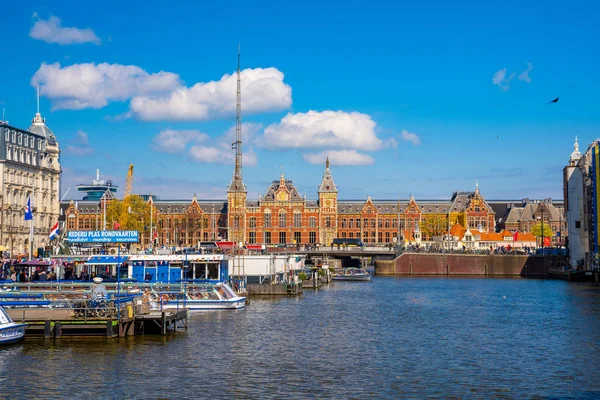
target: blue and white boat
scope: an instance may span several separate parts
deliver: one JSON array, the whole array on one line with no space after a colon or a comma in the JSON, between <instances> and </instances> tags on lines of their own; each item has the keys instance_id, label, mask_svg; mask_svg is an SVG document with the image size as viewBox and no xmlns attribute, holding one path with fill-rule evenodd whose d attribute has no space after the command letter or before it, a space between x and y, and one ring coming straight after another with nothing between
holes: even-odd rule
<instances>
[{"instance_id":1,"label":"blue and white boat","mask_svg":"<svg viewBox=\"0 0 600 400\"><path fill-rule=\"evenodd\" d=\"M332 280L357 281L370 281L371 275L365 270L361 268L346 268L344 269L337 269L333 275Z\"/></svg>"},{"instance_id":2,"label":"blue and white boat","mask_svg":"<svg viewBox=\"0 0 600 400\"><path fill-rule=\"evenodd\" d=\"M8 314L5 309L0 306L0 345L10 344L15 343L19 341L24 337L26 329L28 325L15 323Z\"/></svg>"},{"instance_id":3,"label":"blue and white boat","mask_svg":"<svg viewBox=\"0 0 600 400\"><path fill-rule=\"evenodd\" d=\"M246 297L238 296L235 292L229 285L223 283L219 283L214 285L203 285L189 288L185 293L155 293L150 303L152 309L187 309L190 311L202 311L242 309L246 304Z\"/></svg>"}]
</instances>

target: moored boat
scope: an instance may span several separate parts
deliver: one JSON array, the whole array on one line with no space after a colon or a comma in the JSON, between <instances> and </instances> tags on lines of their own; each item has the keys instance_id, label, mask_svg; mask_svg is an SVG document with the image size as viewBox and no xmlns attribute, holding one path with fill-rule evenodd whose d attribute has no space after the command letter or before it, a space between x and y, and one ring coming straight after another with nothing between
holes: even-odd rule
<instances>
[{"instance_id":1,"label":"moored boat","mask_svg":"<svg viewBox=\"0 0 600 400\"><path fill-rule=\"evenodd\" d=\"M371 275L365 270L361 268L347 268L341 269L336 270L332 277L333 280L358 281L370 281Z\"/></svg>"},{"instance_id":2,"label":"moored boat","mask_svg":"<svg viewBox=\"0 0 600 400\"><path fill-rule=\"evenodd\" d=\"M219 283L214 285L206 285L190 288L185 293L161 292L154 293L153 298L150 302L152 309L180 309L185 308L191 311L199 311L220 310L239 309L245 307L246 301L246 297L238 296L235 292L229 285L223 283Z\"/></svg>"},{"instance_id":3,"label":"moored boat","mask_svg":"<svg viewBox=\"0 0 600 400\"><path fill-rule=\"evenodd\" d=\"M15 343L19 341L24 337L26 329L28 325L24 324L15 323L4 309L0 305L0 345L10 344Z\"/></svg>"}]
</instances>

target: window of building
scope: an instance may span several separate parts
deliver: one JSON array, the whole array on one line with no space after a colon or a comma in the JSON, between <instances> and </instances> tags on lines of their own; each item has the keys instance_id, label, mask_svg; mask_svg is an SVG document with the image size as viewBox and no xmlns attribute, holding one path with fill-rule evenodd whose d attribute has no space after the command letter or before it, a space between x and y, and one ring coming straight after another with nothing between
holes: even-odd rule
<instances>
[{"instance_id":1,"label":"window of building","mask_svg":"<svg viewBox=\"0 0 600 400\"><path fill-rule=\"evenodd\" d=\"M341 228L346 228L347 222L346 223L346 218L342 218L341 221Z\"/></svg>"},{"instance_id":2,"label":"window of building","mask_svg":"<svg viewBox=\"0 0 600 400\"><path fill-rule=\"evenodd\" d=\"M239 228L240 226L240 216L234 216L234 228Z\"/></svg>"},{"instance_id":3,"label":"window of building","mask_svg":"<svg viewBox=\"0 0 600 400\"><path fill-rule=\"evenodd\" d=\"M376 236L375 232L373 230L370 235L371 241L371 242L375 242Z\"/></svg>"},{"instance_id":4,"label":"window of building","mask_svg":"<svg viewBox=\"0 0 600 400\"><path fill-rule=\"evenodd\" d=\"M265 228L269 228L272 227L272 223L271 214L270 212L266 212L264 215L264 226Z\"/></svg>"},{"instance_id":5,"label":"window of building","mask_svg":"<svg viewBox=\"0 0 600 400\"><path fill-rule=\"evenodd\" d=\"M316 244L316 232L309 232L309 244Z\"/></svg>"},{"instance_id":6,"label":"window of building","mask_svg":"<svg viewBox=\"0 0 600 400\"><path fill-rule=\"evenodd\" d=\"M264 235L265 240L264 238L264 240L265 244L269 244L273 243L271 241L271 232L265 232Z\"/></svg>"},{"instance_id":7,"label":"window of building","mask_svg":"<svg viewBox=\"0 0 600 400\"><path fill-rule=\"evenodd\" d=\"M286 213L282 211L282 212L279 213L279 227L283 228L287 226L286 223Z\"/></svg>"},{"instance_id":8,"label":"window of building","mask_svg":"<svg viewBox=\"0 0 600 400\"><path fill-rule=\"evenodd\" d=\"M385 221L385 228L390 228L390 218L386 218Z\"/></svg>"},{"instance_id":9,"label":"window of building","mask_svg":"<svg viewBox=\"0 0 600 400\"><path fill-rule=\"evenodd\" d=\"M346 238L346 232L341 232L341 238Z\"/></svg>"},{"instance_id":10,"label":"window of building","mask_svg":"<svg viewBox=\"0 0 600 400\"><path fill-rule=\"evenodd\" d=\"M363 226L364 228L368 228L369 224L368 226L368 218L363 218Z\"/></svg>"},{"instance_id":11,"label":"window of building","mask_svg":"<svg viewBox=\"0 0 600 400\"><path fill-rule=\"evenodd\" d=\"M390 242L390 232L385 232L385 242L388 243Z\"/></svg>"},{"instance_id":12,"label":"window of building","mask_svg":"<svg viewBox=\"0 0 600 400\"><path fill-rule=\"evenodd\" d=\"M293 215L294 221L294 227L296 228L300 228L302 225L302 217L301 213L297 212L294 212L294 217Z\"/></svg>"},{"instance_id":13,"label":"window of building","mask_svg":"<svg viewBox=\"0 0 600 400\"><path fill-rule=\"evenodd\" d=\"M21 145L22 145L22 135L23 137L22 133L19 133L18 136L18 144Z\"/></svg>"},{"instance_id":14,"label":"window of building","mask_svg":"<svg viewBox=\"0 0 600 400\"><path fill-rule=\"evenodd\" d=\"M331 221L331 217L329 216L328 215L325 219L325 227L330 228L332 226Z\"/></svg>"},{"instance_id":15,"label":"window of building","mask_svg":"<svg viewBox=\"0 0 600 400\"><path fill-rule=\"evenodd\" d=\"M316 217L309 217L309 227L311 228L315 228L316 226Z\"/></svg>"},{"instance_id":16,"label":"window of building","mask_svg":"<svg viewBox=\"0 0 600 400\"><path fill-rule=\"evenodd\" d=\"M383 228L383 220L382 218L378 218L377 220L378 226L378 228Z\"/></svg>"},{"instance_id":17,"label":"window of building","mask_svg":"<svg viewBox=\"0 0 600 400\"><path fill-rule=\"evenodd\" d=\"M256 242L256 232L252 231L250 231L249 234L249 243L251 244L255 244Z\"/></svg>"},{"instance_id":18,"label":"window of building","mask_svg":"<svg viewBox=\"0 0 600 400\"><path fill-rule=\"evenodd\" d=\"M294 234L294 241L296 244L300 244L302 243L301 236L301 232L297 231L295 231Z\"/></svg>"},{"instance_id":19,"label":"window of building","mask_svg":"<svg viewBox=\"0 0 600 400\"><path fill-rule=\"evenodd\" d=\"M24 146L27 146L25 147L29 146L29 137L30 136L26 135L24 137Z\"/></svg>"},{"instance_id":20,"label":"window of building","mask_svg":"<svg viewBox=\"0 0 600 400\"><path fill-rule=\"evenodd\" d=\"M376 219L374 218L372 218L370 219L371 223L371 228L375 228L376 226Z\"/></svg>"},{"instance_id":21,"label":"window of building","mask_svg":"<svg viewBox=\"0 0 600 400\"><path fill-rule=\"evenodd\" d=\"M348 238L353 238L354 237L354 233L353 232L349 232L348 234Z\"/></svg>"},{"instance_id":22,"label":"window of building","mask_svg":"<svg viewBox=\"0 0 600 400\"><path fill-rule=\"evenodd\" d=\"M8 129L5 129L5 141L8 142L10 138L10 134Z\"/></svg>"},{"instance_id":23,"label":"window of building","mask_svg":"<svg viewBox=\"0 0 600 400\"><path fill-rule=\"evenodd\" d=\"M16 131L13 130L12 133L12 142L15 143L16 143Z\"/></svg>"},{"instance_id":24,"label":"window of building","mask_svg":"<svg viewBox=\"0 0 600 400\"><path fill-rule=\"evenodd\" d=\"M354 220L353 218L349 218L348 221L348 228L354 228Z\"/></svg>"},{"instance_id":25,"label":"window of building","mask_svg":"<svg viewBox=\"0 0 600 400\"><path fill-rule=\"evenodd\" d=\"M378 232L378 243L383 243L383 234L382 232Z\"/></svg>"},{"instance_id":26,"label":"window of building","mask_svg":"<svg viewBox=\"0 0 600 400\"><path fill-rule=\"evenodd\" d=\"M256 217L250 217L249 220L249 227L252 228L256 228Z\"/></svg>"},{"instance_id":27,"label":"window of building","mask_svg":"<svg viewBox=\"0 0 600 400\"><path fill-rule=\"evenodd\" d=\"M356 228L360 228L361 226L361 222L360 218L356 218L355 223L356 221Z\"/></svg>"},{"instance_id":28,"label":"window of building","mask_svg":"<svg viewBox=\"0 0 600 400\"><path fill-rule=\"evenodd\" d=\"M286 236L286 232L279 232L279 243L281 244L285 244L287 243Z\"/></svg>"}]
</instances>

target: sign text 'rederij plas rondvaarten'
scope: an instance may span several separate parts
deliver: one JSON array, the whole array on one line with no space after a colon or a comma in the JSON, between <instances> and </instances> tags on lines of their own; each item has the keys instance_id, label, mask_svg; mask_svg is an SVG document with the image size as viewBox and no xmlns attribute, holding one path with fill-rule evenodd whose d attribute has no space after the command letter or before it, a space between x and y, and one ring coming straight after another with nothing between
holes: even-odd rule
<instances>
[{"instance_id":1,"label":"sign text 'rederij plas rondvaarten'","mask_svg":"<svg viewBox=\"0 0 600 400\"><path fill-rule=\"evenodd\" d=\"M139 240L139 231L113 230L115 231L67 231L67 240L76 243L137 243Z\"/></svg>"}]
</instances>

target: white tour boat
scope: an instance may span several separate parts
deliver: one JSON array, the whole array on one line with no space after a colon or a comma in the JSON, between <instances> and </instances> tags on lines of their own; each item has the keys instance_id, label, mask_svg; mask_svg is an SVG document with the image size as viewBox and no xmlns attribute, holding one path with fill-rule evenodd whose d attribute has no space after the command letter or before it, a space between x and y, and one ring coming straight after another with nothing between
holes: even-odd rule
<instances>
[{"instance_id":1,"label":"white tour boat","mask_svg":"<svg viewBox=\"0 0 600 400\"><path fill-rule=\"evenodd\" d=\"M337 269L333 275L332 280L357 281L370 281L371 275L365 270L361 268L346 268L344 269Z\"/></svg>"},{"instance_id":2,"label":"white tour boat","mask_svg":"<svg viewBox=\"0 0 600 400\"><path fill-rule=\"evenodd\" d=\"M0 305L0 345L9 344L17 342L23 338L25 334L25 331L28 325L26 324L21 324L13 322L11 318L6 311Z\"/></svg>"},{"instance_id":3,"label":"white tour boat","mask_svg":"<svg viewBox=\"0 0 600 400\"><path fill-rule=\"evenodd\" d=\"M162 293L158 292L153 294L150 304L150 309L187 309L191 311L226 310L233 309L239 309L245 307L246 301L246 297L239 297L232 288L226 284L220 283L214 285L205 285L194 287L189 287L185 293Z\"/></svg>"}]
</instances>

